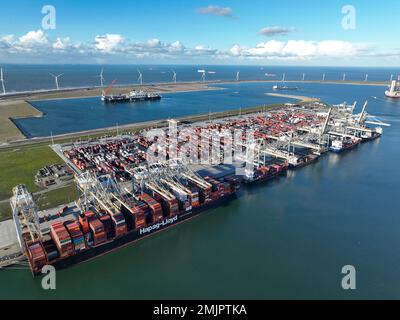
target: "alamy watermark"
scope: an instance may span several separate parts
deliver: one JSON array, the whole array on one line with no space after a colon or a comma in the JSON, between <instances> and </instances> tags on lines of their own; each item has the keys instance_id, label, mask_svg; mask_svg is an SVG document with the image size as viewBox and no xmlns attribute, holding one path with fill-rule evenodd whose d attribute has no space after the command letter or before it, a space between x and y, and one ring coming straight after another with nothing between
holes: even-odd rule
<instances>
[{"instance_id":1,"label":"alamy watermark","mask_svg":"<svg viewBox=\"0 0 400 320\"><path fill-rule=\"evenodd\" d=\"M346 5L342 7L342 11L341 11L344 16L343 16L341 24L342 24L342 28L345 30L355 30L356 28L356 8L352 5Z\"/></svg>"},{"instance_id":2,"label":"alamy watermark","mask_svg":"<svg viewBox=\"0 0 400 320\"><path fill-rule=\"evenodd\" d=\"M350 265L345 265L347 266L343 266L342 270L342 274L346 275L342 278L342 280L341 285L344 290L356 290L356 270L354 266Z\"/></svg>"},{"instance_id":3,"label":"alamy watermark","mask_svg":"<svg viewBox=\"0 0 400 320\"><path fill-rule=\"evenodd\" d=\"M42 19L42 29L45 30L52 30L56 29L56 9L54 6L50 5L45 5L44 7L43 5L41 12L44 16Z\"/></svg>"},{"instance_id":4,"label":"alamy watermark","mask_svg":"<svg viewBox=\"0 0 400 320\"><path fill-rule=\"evenodd\" d=\"M49 265L45 265L42 269L41 273L44 274L43 279L42 277L41 285L44 290L55 290L56 288L56 270L54 266Z\"/></svg>"},{"instance_id":5,"label":"alamy watermark","mask_svg":"<svg viewBox=\"0 0 400 320\"><path fill-rule=\"evenodd\" d=\"M170 160L177 160L183 164L217 165L222 164L235 165L236 175L248 175L254 171L254 161L258 144L256 139L254 130L233 129L225 128L220 129L210 128L194 128L190 127L184 128L178 131L176 121L170 121L168 130L158 129L154 129L146 132L145 136L147 140L152 142L146 152L146 164L151 165L155 164L166 163Z\"/></svg>"}]
</instances>

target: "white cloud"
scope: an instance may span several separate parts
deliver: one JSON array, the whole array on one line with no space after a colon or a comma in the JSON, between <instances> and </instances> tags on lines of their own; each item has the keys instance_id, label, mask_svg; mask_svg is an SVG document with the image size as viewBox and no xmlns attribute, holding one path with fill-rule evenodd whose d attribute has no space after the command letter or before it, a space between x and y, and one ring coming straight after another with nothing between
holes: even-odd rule
<instances>
[{"instance_id":1,"label":"white cloud","mask_svg":"<svg viewBox=\"0 0 400 320\"><path fill-rule=\"evenodd\" d=\"M242 49L240 45L236 44L230 49L230 53L234 56L240 56L241 54Z\"/></svg>"},{"instance_id":2,"label":"white cloud","mask_svg":"<svg viewBox=\"0 0 400 320\"><path fill-rule=\"evenodd\" d=\"M0 36L0 59L4 61L15 61L24 62L34 58L39 62L49 61L56 62L76 62L89 63L98 61L127 62L156 61L166 60L189 63L221 61L227 62L260 60L286 60L297 61L312 60L317 62L322 61L334 61L339 59L363 59L381 57L400 57L400 48L380 48L371 44L334 40L313 41L301 40L278 41L272 40L261 42L254 46L246 47L238 43L234 45L229 49L223 50L214 48L201 44L191 47L187 47L179 41L169 42L164 42L157 38L150 39L142 42L133 42L125 39L121 34L108 34L96 36L94 42L73 42L69 37L52 39L48 38L42 30L28 32L19 38L12 35Z\"/></svg>"},{"instance_id":3,"label":"white cloud","mask_svg":"<svg viewBox=\"0 0 400 320\"><path fill-rule=\"evenodd\" d=\"M211 15L227 17L233 17L233 11L232 9L228 7L224 7L209 5L208 7L198 8L197 11L198 13L207 15Z\"/></svg>"},{"instance_id":4,"label":"white cloud","mask_svg":"<svg viewBox=\"0 0 400 320\"><path fill-rule=\"evenodd\" d=\"M354 43L336 40L330 40L318 42L316 41L290 40L286 42L273 40L257 44L255 47L249 48L243 48L238 45L234 45L229 52L234 56L240 56L250 58L259 58L274 59L285 58L312 59L326 57L353 57L359 55L364 55L370 47L369 45L360 43Z\"/></svg>"},{"instance_id":5,"label":"white cloud","mask_svg":"<svg viewBox=\"0 0 400 320\"><path fill-rule=\"evenodd\" d=\"M117 34L107 34L105 35L99 35L95 37L95 46L97 50L109 53L113 51L116 47L122 43L123 43L124 39L121 35Z\"/></svg>"},{"instance_id":6,"label":"white cloud","mask_svg":"<svg viewBox=\"0 0 400 320\"><path fill-rule=\"evenodd\" d=\"M71 41L69 37L67 37L63 39L59 38L57 38L57 40L52 44L52 48L58 50L64 50L68 49L71 45Z\"/></svg>"},{"instance_id":7,"label":"white cloud","mask_svg":"<svg viewBox=\"0 0 400 320\"><path fill-rule=\"evenodd\" d=\"M294 29L292 28L288 28L276 26L272 27L266 27L260 30L259 33L259 34L270 37L280 35L286 35L294 31Z\"/></svg>"},{"instance_id":8,"label":"white cloud","mask_svg":"<svg viewBox=\"0 0 400 320\"><path fill-rule=\"evenodd\" d=\"M147 43L149 46L150 47L160 47L161 45L161 41L158 39L150 39L152 40L148 40Z\"/></svg>"},{"instance_id":9,"label":"white cloud","mask_svg":"<svg viewBox=\"0 0 400 320\"><path fill-rule=\"evenodd\" d=\"M19 45L23 46L32 47L36 46L45 45L49 42L46 36L42 30L38 30L36 31L30 31L25 35L21 36L19 39Z\"/></svg>"}]
</instances>

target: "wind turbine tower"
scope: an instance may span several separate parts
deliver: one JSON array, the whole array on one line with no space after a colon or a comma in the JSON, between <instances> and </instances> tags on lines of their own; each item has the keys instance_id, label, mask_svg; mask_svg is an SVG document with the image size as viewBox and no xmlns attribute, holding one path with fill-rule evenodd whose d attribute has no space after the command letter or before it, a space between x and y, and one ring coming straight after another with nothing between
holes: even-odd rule
<instances>
[{"instance_id":1,"label":"wind turbine tower","mask_svg":"<svg viewBox=\"0 0 400 320\"><path fill-rule=\"evenodd\" d=\"M104 71L102 67L100 75L98 76L100 79L100 83L101 87L104 87L104 80L105 80L103 76L103 71Z\"/></svg>"},{"instance_id":2,"label":"wind turbine tower","mask_svg":"<svg viewBox=\"0 0 400 320\"><path fill-rule=\"evenodd\" d=\"M206 72L204 69L201 73L201 79L204 83L206 80Z\"/></svg>"},{"instance_id":3,"label":"wind turbine tower","mask_svg":"<svg viewBox=\"0 0 400 320\"><path fill-rule=\"evenodd\" d=\"M54 77L55 81L56 88L57 90L61 89L59 87L59 83L58 79L62 76L63 76L63 73L56 76L54 74L50 73L49 74Z\"/></svg>"},{"instance_id":4,"label":"wind turbine tower","mask_svg":"<svg viewBox=\"0 0 400 320\"><path fill-rule=\"evenodd\" d=\"M4 94L5 96L6 92L5 87L4 82L5 84L3 70L1 67L0 72L0 81L2 85L3 96Z\"/></svg>"},{"instance_id":5,"label":"wind turbine tower","mask_svg":"<svg viewBox=\"0 0 400 320\"><path fill-rule=\"evenodd\" d=\"M175 83L177 83L177 75L175 71L173 70L172 69L173 76L172 81Z\"/></svg>"},{"instance_id":6,"label":"wind turbine tower","mask_svg":"<svg viewBox=\"0 0 400 320\"><path fill-rule=\"evenodd\" d=\"M240 71L237 71L236 75L236 79L235 79L238 83L240 80Z\"/></svg>"},{"instance_id":7,"label":"wind turbine tower","mask_svg":"<svg viewBox=\"0 0 400 320\"><path fill-rule=\"evenodd\" d=\"M143 83L143 76L139 69L137 70L139 74L138 81L142 87Z\"/></svg>"}]
</instances>

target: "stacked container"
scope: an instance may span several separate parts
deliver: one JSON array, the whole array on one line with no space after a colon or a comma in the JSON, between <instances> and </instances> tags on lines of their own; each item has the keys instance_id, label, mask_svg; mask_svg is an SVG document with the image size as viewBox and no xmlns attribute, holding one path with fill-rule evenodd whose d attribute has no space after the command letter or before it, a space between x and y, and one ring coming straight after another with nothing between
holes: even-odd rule
<instances>
[{"instance_id":1,"label":"stacked container","mask_svg":"<svg viewBox=\"0 0 400 320\"><path fill-rule=\"evenodd\" d=\"M38 241L27 245L27 251L29 260L34 271L35 272L37 272L41 270L43 266L47 264L47 258L42 243Z\"/></svg>"},{"instance_id":2,"label":"stacked container","mask_svg":"<svg viewBox=\"0 0 400 320\"><path fill-rule=\"evenodd\" d=\"M211 196L213 201L215 201L224 196L225 196L225 188L223 183L213 178L209 177L205 177L205 180L211 184L212 184L212 194Z\"/></svg>"},{"instance_id":3,"label":"stacked container","mask_svg":"<svg viewBox=\"0 0 400 320\"><path fill-rule=\"evenodd\" d=\"M117 213L115 213L111 214L111 218L113 223L113 225L115 232L115 236L118 237L122 236L127 233L127 225L123 214L119 212Z\"/></svg>"},{"instance_id":4,"label":"stacked container","mask_svg":"<svg viewBox=\"0 0 400 320\"><path fill-rule=\"evenodd\" d=\"M89 221L90 229L92 234L93 242L94 246L99 245L107 241L107 236L104 227L103 223L97 218L96 217L92 217Z\"/></svg>"},{"instance_id":5,"label":"stacked container","mask_svg":"<svg viewBox=\"0 0 400 320\"><path fill-rule=\"evenodd\" d=\"M79 226L79 222L73 221L75 222L67 222L64 224L71 237L75 252L78 252L87 248L86 247L84 236Z\"/></svg>"},{"instance_id":6,"label":"stacked container","mask_svg":"<svg viewBox=\"0 0 400 320\"><path fill-rule=\"evenodd\" d=\"M99 219L100 221L103 225L105 234L106 234L106 238L109 239L109 240L114 238L115 236L115 229L113 225L113 222L110 215L106 213L106 214L101 215Z\"/></svg>"},{"instance_id":7,"label":"stacked container","mask_svg":"<svg viewBox=\"0 0 400 320\"><path fill-rule=\"evenodd\" d=\"M62 258L69 256L74 253L73 252L73 246L71 238L68 232L62 223L63 222L55 222L57 223L52 224L50 229L51 231L50 233L52 238L55 243L60 256Z\"/></svg>"},{"instance_id":8,"label":"stacked container","mask_svg":"<svg viewBox=\"0 0 400 320\"><path fill-rule=\"evenodd\" d=\"M128 204L125 204L121 205L121 211L124 216L127 226L128 230L140 229L141 228L146 226L146 218L143 210L132 202L130 206L128 208Z\"/></svg>"},{"instance_id":9,"label":"stacked container","mask_svg":"<svg viewBox=\"0 0 400 320\"><path fill-rule=\"evenodd\" d=\"M150 210L152 221L153 223L157 223L162 221L163 219L163 213L161 205L146 193L142 193L139 198L147 204Z\"/></svg>"}]
</instances>

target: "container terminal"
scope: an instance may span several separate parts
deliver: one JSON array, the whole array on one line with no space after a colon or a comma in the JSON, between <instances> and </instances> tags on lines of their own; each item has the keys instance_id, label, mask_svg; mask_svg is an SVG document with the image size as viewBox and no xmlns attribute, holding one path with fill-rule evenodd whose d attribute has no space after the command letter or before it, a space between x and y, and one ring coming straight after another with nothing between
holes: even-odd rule
<instances>
[{"instance_id":1,"label":"container terminal","mask_svg":"<svg viewBox=\"0 0 400 320\"><path fill-rule=\"evenodd\" d=\"M162 130L165 134L165 144L157 144L160 137L147 134L150 129L108 138L51 146L73 171L80 196L78 201L49 210L39 211L32 196L24 185L15 186L10 200L16 232L21 250L26 257L33 275L39 275L44 265L51 265L59 270L97 257L185 221L235 198L242 187L248 184L264 182L283 175L289 170L295 170L317 161L320 156L327 152L342 152L355 148L361 143L381 137L385 124L366 112L367 101L359 114L354 114L355 104L350 106L346 104L330 106L317 101L303 105L286 105L278 110L233 116L216 120L181 124L171 119L168 125L175 124L178 139L174 140L167 126ZM156 154L165 152L165 161L149 162L150 148ZM255 133L249 136L241 134L234 144L230 138L236 131ZM194 156L206 155L206 161L196 162ZM227 164L230 155L233 159L232 164Z\"/></svg>"}]
</instances>

